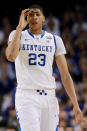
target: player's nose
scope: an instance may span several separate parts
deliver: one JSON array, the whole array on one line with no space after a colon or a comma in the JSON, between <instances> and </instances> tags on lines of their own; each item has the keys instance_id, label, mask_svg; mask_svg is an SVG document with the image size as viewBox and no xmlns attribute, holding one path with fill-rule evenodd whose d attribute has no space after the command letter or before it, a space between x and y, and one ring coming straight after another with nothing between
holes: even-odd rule
<instances>
[{"instance_id":1,"label":"player's nose","mask_svg":"<svg viewBox=\"0 0 87 131\"><path fill-rule=\"evenodd\" d=\"M37 15L35 14L34 13L33 19L37 19Z\"/></svg>"}]
</instances>

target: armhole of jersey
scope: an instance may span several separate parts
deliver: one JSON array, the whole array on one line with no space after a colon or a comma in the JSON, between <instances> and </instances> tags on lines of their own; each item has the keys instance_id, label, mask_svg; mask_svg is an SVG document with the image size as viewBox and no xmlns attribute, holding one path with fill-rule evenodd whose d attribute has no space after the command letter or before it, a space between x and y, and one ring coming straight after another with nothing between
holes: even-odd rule
<instances>
[{"instance_id":1,"label":"armhole of jersey","mask_svg":"<svg viewBox=\"0 0 87 131\"><path fill-rule=\"evenodd\" d=\"M21 33L20 40L21 41L22 34ZM19 50L20 52L21 46L20 44Z\"/></svg>"},{"instance_id":2,"label":"armhole of jersey","mask_svg":"<svg viewBox=\"0 0 87 131\"><path fill-rule=\"evenodd\" d=\"M55 47L55 53L57 48L56 42L56 39L54 34L53 36Z\"/></svg>"},{"instance_id":3,"label":"armhole of jersey","mask_svg":"<svg viewBox=\"0 0 87 131\"><path fill-rule=\"evenodd\" d=\"M59 127L57 124L56 131L58 131L58 127Z\"/></svg>"}]
</instances>

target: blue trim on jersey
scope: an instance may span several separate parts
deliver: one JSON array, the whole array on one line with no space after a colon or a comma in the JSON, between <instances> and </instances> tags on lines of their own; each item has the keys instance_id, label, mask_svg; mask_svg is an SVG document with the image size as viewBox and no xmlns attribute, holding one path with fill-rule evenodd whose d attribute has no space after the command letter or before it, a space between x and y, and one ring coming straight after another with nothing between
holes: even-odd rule
<instances>
[{"instance_id":1,"label":"blue trim on jersey","mask_svg":"<svg viewBox=\"0 0 87 131\"><path fill-rule=\"evenodd\" d=\"M18 116L18 111L16 111L17 118L19 125L19 131L21 131L20 120L20 118Z\"/></svg>"},{"instance_id":2,"label":"blue trim on jersey","mask_svg":"<svg viewBox=\"0 0 87 131\"><path fill-rule=\"evenodd\" d=\"M54 34L53 37L55 45L55 53L57 48L56 42L56 39Z\"/></svg>"},{"instance_id":3,"label":"blue trim on jersey","mask_svg":"<svg viewBox=\"0 0 87 131\"><path fill-rule=\"evenodd\" d=\"M45 34L45 31L43 31L43 35L42 33L41 38L43 38Z\"/></svg>"},{"instance_id":4,"label":"blue trim on jersey","mask_svg":"<svg viewBox=\"0 0 87 131\"><path fill-rule=\"evenodd\" d=\"M28 34L32 36L34 39L34 35L28 31L30 30L28 28L27 30ZM43 31L43 35L42 33L41 38L43 38L45 34L45 31Z\"/></svg>"},{"instance_id":5,"label":"blue trim on jersey","mask_svg":"<svg viewBox=\"0 0 87 131\"><path fill-rule=\"evenodd\" d=\"M28 34L31 35L34 39L34 35L29 32L29 29L27 29Z\"/></svg>"},{"instance_id":6,"label":"blue trim on jersey","mask_svg":"<svg viewBox=\"0 0 87 131\"><path fill-rule=\"evenodd\" d=\"M19 127L19 131L21 131L20 120L20 118L18 118Z\"/></svg>"},{"instance_id":7,"label":"blue trim on jersey","mask_svg":"<svg viewBox=\"0 0 87 131\"><path fill-rule=\"evenodd\" d=\"M58 131L58 126L57 124L56 131Z\"/></svg>"}]
</instances>

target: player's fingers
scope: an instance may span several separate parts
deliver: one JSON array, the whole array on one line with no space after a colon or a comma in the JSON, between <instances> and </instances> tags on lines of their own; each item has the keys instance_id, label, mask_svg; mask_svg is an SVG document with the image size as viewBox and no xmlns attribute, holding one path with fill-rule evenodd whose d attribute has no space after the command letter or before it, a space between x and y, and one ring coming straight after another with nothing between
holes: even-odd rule
<instances>
[{"instance_id":1,"label":"player's fingers","mask_svg":"<svg viewBox=\"0 0 87 131\"><path fill-rule=\"evenodd\" d=\"M24 14L25 17L29 15L31 13L27 12Z\"/></svg>"},{"instance_id":2,"label":"player's fingers","mask_svg":"<svg viewBox=\"0 0 87 131\"><path fill-rule=\"evenodd\" d=\"M30 11L29 7L28 9L23 10L22 13L22 14L26 14L25 13Z\"/></svg>"},{"instance_id":3,"label":"player's fingers","mask_svg":"<svg viewBox=\"0 0 87 131\"><path fill-rule=\"evenodd\" d=\"M29 13L30 9L26 9L22 11L21 16L25 17L29 15Z\"/></svg>"}]
</instances>

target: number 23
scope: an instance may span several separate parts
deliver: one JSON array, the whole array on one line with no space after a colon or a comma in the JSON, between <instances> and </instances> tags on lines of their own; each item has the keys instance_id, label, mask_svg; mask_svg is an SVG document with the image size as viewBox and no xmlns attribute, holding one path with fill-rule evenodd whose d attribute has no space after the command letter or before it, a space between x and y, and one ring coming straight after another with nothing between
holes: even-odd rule
<instances>
[{"instance_id":1,"label":"number 23","mask_svg":"<svg viewBox=\"0 0 87 131\"><path fill-rule=\"evenodd\" d=\"M44 54L40 54L38 55L34 53L30 53L32 54L29 54L29 65L34 65L45 66L46 62L46 55ZM36 61L38 56L39 59L40 57L40 61L38 62Z\"/></svg>"}]
</instances>

